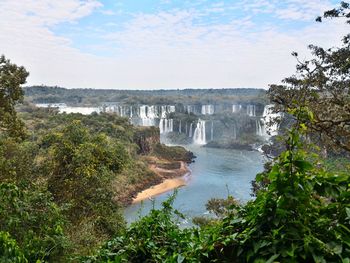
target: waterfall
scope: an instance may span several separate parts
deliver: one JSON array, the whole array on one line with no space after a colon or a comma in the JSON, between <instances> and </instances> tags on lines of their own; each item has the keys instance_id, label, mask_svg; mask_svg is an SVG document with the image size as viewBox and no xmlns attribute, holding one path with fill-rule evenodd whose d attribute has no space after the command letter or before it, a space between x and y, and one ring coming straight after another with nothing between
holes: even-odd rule
<instances>
[{"instance_id":1,"label":"waterfall","mask_svg":"<svg viewBox=\"0 0 350 263\"><path fill-rule=\"evenodd\" d=\"M264 136L265 134L265 132L262 125L261 124L261 119L257 119L256 122L256 135L260 136Z\"/></svg>"},{"instance_id":2,"label":"waterfall","mask_svg":"<svg viewBox=\"0 0 350 263\"><path fill-rule=\"evenodd\" d=\"M255 105L247 105L247 115L251 117L255 117L256 115L256 109Z\"/></svg>"},{"instance_id":3,"label":"waterfall","mask_svg":"<svg viewBox=\"0 0 350 263\"><path fill-rule=\"evenodd\" d=\"M180 119L179 126L179 133L182 133L182 128L181 126L182 124Z\"/></svg>"},{"instance_id":4,"label":"waterfall","mask_svg":"<svg viewBox=\"0 0 350 263\"><path fill-rule=\"evenodd\" d=\"M232 105L232 111L233 113L237 113L241 111L242 105Z\"/></svg>"},{"instance_id":5,"label":"waterfall","mask_svg":"<svg viewBox=\"0 0 350 263\"><path fill-rule=\"evenodd\" d=\"M142 105L139 109L139 116L141 119L142 126L154 126L154 119L157 117L155 111L155 107L153 106Z\"/></svg>"},{"instance_id":6,"label":"waterfall","mask_svg":"<svg viewBox=\"0 0 350 263\"><path fill-rule=\"evenodd\" d=\"M164 132L164 119L160 119L159 126L160 134L163 134Z\"/></svg>"},{"instance_id":7,"label":"waterfall","mask_svg":"<svg viewBox=\"0 0 350 263\"><path fill-rule=\"evenodd\" d=\"M203 121L199 119L197 123L196 130L195 128L193 139L194 144L202 145L206 144L206 134L205 125L205 121Z\"/></svg>"},{"instance_id":8,"label":"waterfall","mask_svg":"<svg viewBox=\"0 0 350 263\"><path fill-rule=\"evenodd\" d=\"M191 105L187 105L186 108L186 110L188 114L192 113L196 114L195 106Z\"/></svg>"},{"instance_id":9,"label":"waterfall","mask_svg":"<svg viewBox=\"0 0 350 263\"><path fill-rule=\"evenodd\" d=\"M189 133L189 137L192 137L193 133L192 131L193 129L193 123L191 123L190 126Z\"/></svg>"},{"instance_id":10,"label":"waterfall","mask_svg":"<svg viewBox=\"0 0 350 263\"><path fill-rule=\"evenodd\" d=\"M214 131L213 120L211 123L211 141L213 141L213 129Z\"/></svg>"},{"instance_id":11,"label":"waterfall","mask_svg":"<svg viewBox=\"0 0 350 263\"><path fill-rule=\"evenodd\" d=\"M279 126L278 120L280 120L282 116L280 113L274 113L273 110L273 105L267 105L264 107L263 116L263 134L268 137L270 136L274 136L278 134L278 130Z\"/></svg>"},{"instance_id":12,"label":"waterfall","mask_svg":"<svg viewBox=\"0 0 350 263\"><path fill-rule=\"evenodd\" d=\"M173 132L173 119L171 119L161 118L159 122L159 124L160 134L164 134L166 133Z\"/></svg>"},{"instance_id":13,"label":"waterfall","mask_svg":"<svg viewBox=\"0 0 350 263\"><path fill-rule=\"evenodd\" d=\"M201 114L206 115L210 115L214 114L214 105L202 105L201 112Z\"/></svg>"},{"instance_id":14,"label":"waterfall","mask_svg":"<svg viewBox=\"0 0 350 263\"><path fill-rule=\"evenodd\" d=\"M248 105L247 108L247 115L251 117L254 117L255 115L255 105Z\"/></svg>"},{"instance_id":15,"label":"waterfall","mask_svg":"<svg viewBox=\"0 0 350 263\"><path fill-rule=\"evenodd\" d=\"M130 115L129 115L131 119L133 116L133 109L131 105L130 107Z\"/></svg>"},{"instance_id":16,"label":"waterfall","mask_svg":"<svg viewBox=\"0 0 350 263\"><path fill-rule=\"evenodd\" d=\"M161 109L161 116L159 117L163 118L166 118L167 111L166 106L163 106L162 104Z\"/></svg>"}]
</instances>

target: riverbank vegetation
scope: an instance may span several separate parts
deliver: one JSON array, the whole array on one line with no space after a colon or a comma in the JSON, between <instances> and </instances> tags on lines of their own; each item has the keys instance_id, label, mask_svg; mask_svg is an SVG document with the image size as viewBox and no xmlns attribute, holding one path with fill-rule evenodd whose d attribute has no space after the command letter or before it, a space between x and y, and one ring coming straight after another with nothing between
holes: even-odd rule
<instances>
[{"instance_id":1,"label":"riverbank vegetation","mask_svg":"<svg viewBox=\"0 0 350 263\"><path fill-rule=\"evenodd\" d=\"M95 114L88 116L77 114L59 114L53 109L37 109L24 104L16 113L14 106L24 97L21 88L28 74L24 68L18 67L2 57L0 63L0 262L233 262L350 262L350 226L349 113L350 54L349 36L345 36L341 48L327 50L312 46L313 60L297 64L298 74L284 81L286 85L272 85L268 93L278 108L293 120L283 139L284 149L256 178L255 199L245 204L240 204L231 197L227 200L212 200L206 207L217 216L203 221L197 219L198 227L182 229L176 220L184 217L171 206L176 194L165 202L160 210L153 209L148 215L127 227L120 213L120 208L134 192L160 179L147 166L157 158L161 168L178 167L174 162L183 161L189 162L193 157L182 148L170 148L159 144L159 134L157 129L136 128L128 123L127 119L111 114ZM350 17L349 4L343 2L339 8L326 12L324 17Z\"/></svg>"}]
</instances>

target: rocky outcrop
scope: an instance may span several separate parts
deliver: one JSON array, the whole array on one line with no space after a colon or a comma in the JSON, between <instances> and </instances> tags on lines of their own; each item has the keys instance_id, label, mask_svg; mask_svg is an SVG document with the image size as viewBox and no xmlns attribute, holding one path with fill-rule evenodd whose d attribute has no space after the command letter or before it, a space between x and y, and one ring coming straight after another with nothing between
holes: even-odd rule
<instances>
[{"instance_id":1,"label":"rocky outcrop","mask_svg":"<svg viewBox=\"0 0 350 263\"><path fill-rule=\"evenodd\" d=\"M152 152L155 146L156 145L160 143L160 133L158 128L154 127L139 127L137 131L135 132L133 140L138 146L139 147L138 154L145 155L146 155Z\"/></svg>"}]
</instances>

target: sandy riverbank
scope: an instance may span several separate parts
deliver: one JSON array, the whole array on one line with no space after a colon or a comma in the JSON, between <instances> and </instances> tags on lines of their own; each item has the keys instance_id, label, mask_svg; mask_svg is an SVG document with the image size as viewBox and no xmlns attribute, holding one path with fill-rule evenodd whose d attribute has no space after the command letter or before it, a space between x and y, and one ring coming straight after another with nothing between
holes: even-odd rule
<instances>
[{"instance_id":1,"label":"sandy riverbank","mask_svg":"<svg viewBox=\"0 0 350 263\"><path fill-rule=\"evenodd\" d=\"M161 176L162 173L163 177L165 173L170 173L174 175L175 173L176 177L174 178L166 179L161 183L144 190L137 195L133 200L132 203L136 203L141 201L155 196L169 191L185 185L186 185L188 177L190 173L190 171L187 166L186 162L181 162L181 165L179 169L167 169L156 167L155 165L151 165L150 168L152 170L156 173Z\"/></svg>"}]
</instances>

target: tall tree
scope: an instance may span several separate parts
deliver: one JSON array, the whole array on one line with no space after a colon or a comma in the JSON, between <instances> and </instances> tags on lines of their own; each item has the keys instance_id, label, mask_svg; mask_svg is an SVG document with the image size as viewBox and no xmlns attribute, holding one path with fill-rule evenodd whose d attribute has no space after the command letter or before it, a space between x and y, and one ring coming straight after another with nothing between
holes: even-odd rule
<instances>
[{"instance_id":1,"label":"tall tree","mask_svg":"<svg viewBox=\"0 0 350 263\"><path fill-rule=\"evenodd\" d=\"M314 116L312 120L305 118L304 122L310 129L313 134L317 134L324 144L350 151L350 48L349 35L345 35L343 39L341 47L327 49L312 45L308 46L313 55L313 59L305 61L299 60L297 52L291 54L296 57L298 62L296 74L283 80L283 85L271 85L268 93L271 99L277 106L278 110L290 113L301 107L308 107L312 112ZM333 9L325 12L322 18L332 18L345 17L348 24L350 21L349 3L342 2L339 8ZM322 17L315 19L321 23Z\"/></svg>"},{"instance_id":2,"label":"tall tree","mask_svg":"<svg viewBox=\"0 0 350 263\"><path fill-rule=\"evenodd\" d=\"M22 121L18 118L15 109L15 105L23 100L23 96L24 94L21 85L25 83L27 78L29 74L24 67L20 67L12 63L2 55L0 58L0 133L3 132L7 133L11 137L24 138L24 125Z\"/></svg>"}]
</instances>

